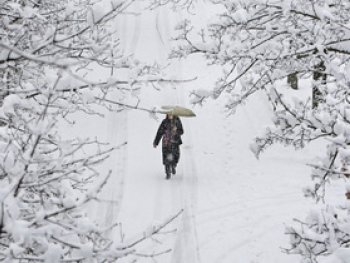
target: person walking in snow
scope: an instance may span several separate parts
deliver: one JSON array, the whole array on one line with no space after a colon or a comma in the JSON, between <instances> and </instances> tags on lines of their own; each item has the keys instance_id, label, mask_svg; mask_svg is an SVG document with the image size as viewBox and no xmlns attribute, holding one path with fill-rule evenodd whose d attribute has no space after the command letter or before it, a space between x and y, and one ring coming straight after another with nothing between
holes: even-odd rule
<instances>
[{"instance_id":1,"label":"person walking in snow","mask_svg":"<svg viewBox=\"0 0 350 263\"><path fill-rule=\"evenodd\" d=\"M169 114L167 114L165 118L160 125L153 143L154 148L158 147L157 146L162 138L162 157L163 163L165 167L166 179L170 179L171 174L176 174L176 167L178 163L180 156L180 145L182 144L181 135L184 133L181 121L179 117Z\"/></svg>"}]
</instances>

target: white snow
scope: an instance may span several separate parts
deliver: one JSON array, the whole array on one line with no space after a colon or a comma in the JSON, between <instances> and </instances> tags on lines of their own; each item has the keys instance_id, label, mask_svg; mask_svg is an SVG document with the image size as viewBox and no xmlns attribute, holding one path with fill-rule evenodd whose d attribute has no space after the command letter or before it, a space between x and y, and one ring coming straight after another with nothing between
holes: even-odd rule
<instances>
[{"instance_id":1,"label":"white snow","mask_svg":"<svg viewBox=\"0 0 350 263\"><path fill-rule=\"evenodd\" d=\"M191 108L197 114L196 118L182 119L185 132L181 149L181 159L175 176L170 180L165 180L164 169L161 162L161 149L151 147L154 137L163 115L158 115L158 121L141 111L106 112L103 120L92 116L85 117L77 116L76 121L79 128L76 132L67 128L69 135L78 134L84 137L96 137L115 146L128 142L114 153L100 171L107 173L108 169L113 169L112 177L99 197L102 201L89 206L88 213L103 226L108 227L119 221L118 227L107 233L121 247L143 236L149 236L154 227L160 225L168 218L183 209L183 213L163 230L165 232L142 244L138 252L148 254L169 251L157 257L141 257L138 262L187 263L296 263L300 257L281 253L281 247L289 247L288 238L284 233L286 224L296 217L304 217L310 206L309 201L303 198L302 189L309 180L310 168L306 165L312 157L310 153L323 145L312 145L301 151L296 152L292 149L276 145L257 160L249 147L255 136L262 132L264 127L271 124L271 109L262 93L249 100L244 108L239 108L234 116L228 116L223 107L224 97L216 100L207 99L203 107L192 108L190 95L193 90L197 90L204 97L210 97L212 93L209 89L215 82L220 68L207 68L204 61L198 57L193 57L190 61L174 63L168 67L168 73L179 78L192 78L198 75L197 80L189 83L165 85L159 90L149 87L140 91L140 107L151 109L159 105L180 105ZM170 47L168 40L171 33L168 29L181 18L181 13L175 15L165 8L157 11L156 17L152 12L146 12L132 19L126 19L122 25L122 48L128 53L137 55L141 60L162 62L167 61L166 55ZM103 72L96 72L96 78L104 77ZM55 259L56 253L48 256ZM131 262L129 259L119 262Z\"/></svg>"},{"instance_id":2,"label":"white snow","mask_svg":"<svg viewBox=\"0 0 350 263\"><path fill-rule=\"evenodd\" d=\"M240 8L236 10L232 16L237 22L246 23L249 19L249 14L247 12L244 8Z\"/></svg>"},{"instance_id":3,"label":"white snow","mask_svg":"<svg viewBox=\"0 0 350 263\"><path fill-rule=\"evenodd\" d=\"M338 259L340 259L342 263L349 263L350 261L350 249L348 248L340 248L334 253Z\"/></svg>"},{"instance_id":4,"label":"white snow","mask_svg":"<svg viewBox=\"0 0 350 263\"><path fill-rule=\"evenodd\" d=\"M44 257L45 263L57 263L61 261L61 255L64 253L59 245L51 244L48 248L46 253Z\"/></svg>"}]
</instances>

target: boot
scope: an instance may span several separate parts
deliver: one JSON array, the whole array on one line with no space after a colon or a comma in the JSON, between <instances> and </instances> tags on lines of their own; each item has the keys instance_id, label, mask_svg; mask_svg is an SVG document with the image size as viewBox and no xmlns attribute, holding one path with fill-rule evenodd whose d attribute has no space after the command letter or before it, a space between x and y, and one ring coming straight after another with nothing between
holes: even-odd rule
<instances>
[{"instance_id":1,"label":"boot","mask_svg":"<svg viewBox=\"0 0 350 263\"><path fill-rule=\"evenodd\" d=\"M176 172L176 165L172 165L171 168L172 175L173 173L175 176Z\"/></svg>"}]
</instances>

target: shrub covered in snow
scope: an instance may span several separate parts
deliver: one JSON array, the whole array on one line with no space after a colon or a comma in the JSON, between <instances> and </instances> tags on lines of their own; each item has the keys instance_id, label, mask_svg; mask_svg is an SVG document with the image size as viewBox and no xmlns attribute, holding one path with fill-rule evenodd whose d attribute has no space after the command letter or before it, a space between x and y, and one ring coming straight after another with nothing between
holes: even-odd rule
<instances>
[{"instance_id":1,"label":"shrub covered in snow","mask_svg":"<svg viewBox=\"0 0 350 263\"><path fill-rule=\"evenodd\" d=\"M1 97L0 118L1 122L0 133L0 261L5 262L90 262L110 262L134 253L134 246L143 240L127 245L119 246L104 237L106 229L102 229L87 217L83 205L91 200L95 200L110 174L100 175L95 167L107 158L113 149L94 140L75 138L63 139L58 130L57 124L71 113L82 111L88 114L98 114L93 104L98 104L108 107L112 104L119 110L125 106L122 101L112 101L109 96L109 90L119 91L122 98L147 83L159 81L157 68L142 65L130 57L125 57L120 49L119 41L116 37L116 27L113 19L124 12L134 1L57 0L29 1L8 0L0 2L0 83ZM101 81L92 78L86 73L94 67L104 68L115 72L119 70L127 74Z\"/></svg>"},{"instance_id":2,"label":"shrub covered in snow","mask_svg":"<svg viewBox=\"0 0 350 263\"><path fill-rule=\"evenodd\" d=\"M327 140L328 146L323 158L311 165L315 168L312 173L314 184L304 190L305 195L326 203L327 184L348 174L346 167L350 164L350 102L349 98L350 54L350 1L324 1L286 0L266 1L257 0L247 1L220 1L212 1L218 14L205 29L198 30L188 19L179 25L178 46L172 53L172 57L184 57L194 54L204 54L209 64L221 65L223 69L221 78L217 81L212 93L194 92L194 103L200 103L210 97L217 98L224 95L228 98L225 106L232 112L258 91L264 91L274 111L273 126L267 128L261 136L257 137L251 148L257 157L269 146L275 143L280 143L300 148L313 141L323 138ZM288 252L301 254L307 263L316 262L319 256L339 251L345 251L350 244L349 217L349 206L342 204L346 201L345 190L336 203L331 206L326 204L313 213L304 221L299 220L295 225L288 228L292 247ZM293 87L307 92L307 96L291 97L285 92L293 82Z\"/></svg>"}]
</instances>

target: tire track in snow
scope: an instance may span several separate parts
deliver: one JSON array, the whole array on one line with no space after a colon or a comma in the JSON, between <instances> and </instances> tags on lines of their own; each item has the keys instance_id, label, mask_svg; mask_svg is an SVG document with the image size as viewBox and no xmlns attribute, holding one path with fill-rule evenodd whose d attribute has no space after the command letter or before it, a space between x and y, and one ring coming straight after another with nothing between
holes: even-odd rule
<instances>
[{"instance_id":1,"label":"tire track in snow","mask_svg":"<svg viewBox=\"0 0 350 263\"><path fill-rule=\"evenodd\" d=\"M95 221L104 228L109 227L116 222L120 210L124 192L124 180L126 171L127 155L127 145L125 144L127 141L127 112L107 112L106 114L105 123L102 123L101 127L105 132L105 140L109 143L110 147L116 147L118 148L111 152L109 158L104 161L101 173L104 177L109 171L113 171L109 179L98 196L100 201L96 201L93 205L88 208ZM107 237L112 238L112 231L106 233Z\"/></svg>"},{"instance_id":2,"label":"tire track in snow","mask_svg":"<svg viewBox=\"0 0 350 263\"><path fill-rule=\"evenodd\" d=\"M182 182L182 192L181 196L182 202L182 206L184 210L179 226L171 260L171 263L201 263L198 241L198 237L196 225L196 219L195 214L197 206L198 196L198 181L196 165L193 152L192 135L190 122L183 121L185 132L184 144L182 147L183 177ZM180 85L176 87L176 92L177 104L186 106L184 95L185 97L184 87ZM177 72L179 76L183 76L181 63L179 64Z\"/></svg>"},{"instance_id":3,"label":"tire track in snow","mask_svg":"<svg viewBox=\"0 0 350 263\"><path fill-rule=\"evenodd\" d=\"M113 153L110 157L108 161L108 167L113 167L113 172L108 184L108 191L105 192L109 194L107 198L111 201L106 208L105 221L106 226L113 224L118 217L122 201L124 190L124 183L126 171L127 157L127 145L123 145ZM114 146L119 146L127 141L127 111L123 111L118 113L114 112L110 112L108 119L108 141Z\"/></svg>"},{"instance_id":4,"label":"tire track in snow","mask_svg":"<svg viewBox=\"0 0 350 263\"><path fill-rule=\"evenodd\" d=\"M197 181L197 173L195 163L193 159L193 149L189 147L184 150L184 168L183 193L182 200L183 204L184 212L181 219L180 226L178 234L176 244L175 242L174 252L172 260L173 263L179 262L190 263L197 263L201 262L199 249L198 242L198 237L196 225L196 218L195 213L197 205L198 196ZM186 130L190 131L189 126Z\"/></svg>"},{"instance_id":5,"label":"tire track in snow","mask_svg":"<svg viewBox=\"0 0 350 263\"><path fill-rule=\"evenodd\" d=\"M119 214L124 193L125 178L127 171L128 146L126 144L112 153L108 161L108 167L113 168L113 172L108 184L108 189L104 191L109 195L106 199L111 201L107 206L104 221L105 225L108 226L114 223L117 219ZM107 138L109 143L114 146L117 147L127 142L128 136L128 112L124 110L125 111L109 112L108 117ZM121 25L119 29L122 49L126 55L133 54L135 51L139 41L140 29L140 19L137 15L135 22L132 24L133 28L132 36L130 38L130 30L131 20L127 17L120 22L115 22ZM119 97L117 93L111 93L111 100L119 101ZM137 1L134 6L135 10L139 12L140 6ZM111 231L108 236L114 236Z\"/></svg>"}]
</instances>

